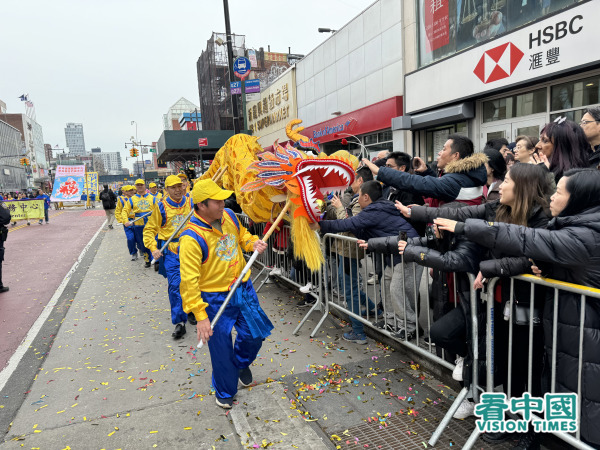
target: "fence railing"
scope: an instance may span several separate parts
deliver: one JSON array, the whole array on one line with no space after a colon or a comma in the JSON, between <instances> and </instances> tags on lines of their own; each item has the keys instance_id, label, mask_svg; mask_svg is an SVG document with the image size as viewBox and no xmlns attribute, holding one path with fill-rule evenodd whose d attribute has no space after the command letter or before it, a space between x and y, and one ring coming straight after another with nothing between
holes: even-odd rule
<instances>
[{"instance_id":1,"label":"fence railing","mask_svg":"<svg viewBox=\"0 0 600 450\"><path fill-rule=\"evenodd\" d=\"M281 278L314 297L315 301L293 332L296 336L315 312L322 315L309 335L314 337L333 309L348 317L351 322L373 329L433 363L451 370L455 368L444 349L436 347L427 335L432 326L432 278L427 269L414 263L393 263L392 255L365 252L359 246L355 237L327 233L321 240L325 263L318 273L311 273L302 263L293 258L289 226L285 225L269 240L267 250L256 260L261 271L253 277L258 292L271 276ZM552 351L548 361L551 371L549 378L549 392L556 392L557 375L558 309L563 292L580 296L579 345L577 370L578 426L575 434L552 432L559 438L576 448L591 449L582 439L581 428L584 363L583 357L585 348L584 329L588 298L600 299L600 290L525 275L511 278L509 301L504 311L509 319L504 325L496 316L499 306L494 294L499 278L491 279L482 293L472 288L475 277L470 274L448 274L452 279L451 308L460 307L456 299L467 302L470 308L469 329L470 348L472 363L470 384L461 390L428 442L434 447L464 399L471 396L477 404L481 392L493 392L498 388L494 379L494 369L497 364L507 366L506 377L499 381L509 400L525 391L542 396L540 355L544 354L543 333L551 332ZM541 322L539 298L541 289L552 289L554 309L551 316L552 330L546 330ZM485 385L479 385L480 333L479 317L485 307L485 344ZM515 282L527 283L529 292L528 308L524 308L515 301ZM238 215L242 224L254 234L261 236L265 230L264 224L252 224L245 215ZM476 427L463 448L471 449L480 435L480 430ZM515 324L517 307L521 315L528 309L527 325ZM503 345L508 346L507 358L495 349ZM518 369L523 368L524 350L526 354L526 371ZM462 277L462 289L458 288L457 277ZM598 380L587 380L589 384ZM464 288L466 281L470 288Z\"/></svg>"}]
</instances>

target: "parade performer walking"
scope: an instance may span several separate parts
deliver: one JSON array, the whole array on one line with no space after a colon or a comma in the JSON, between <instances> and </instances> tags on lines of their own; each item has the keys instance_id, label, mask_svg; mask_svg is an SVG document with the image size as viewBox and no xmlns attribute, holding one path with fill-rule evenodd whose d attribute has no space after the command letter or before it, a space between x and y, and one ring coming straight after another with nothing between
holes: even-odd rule
<instances>
[{"instance_id":1,"label":"parade performer walking","mask_svg":"<svg viewBox=\"0 0 600 450\"><path fill-rule=\"evenodd\" d=\"M176 328L172 334L173 338L178 339L184 336L186 332L185 324L188 319L188 315L183 310L180 292L180 270L179 257L177 251L179 236L182 230L174 237L168 247L164 249L163 254L159 250L175 231L188 215L192 207L191 200L184 196L183 186L180 178L174 175L169 175L164 182L168 196L155 204L153 211L143 231L144 243L145 247L149 249L154 259L159 261L159 272L168 279L168 292L171 309L171 319ZM194 316L190 313L189 318L192 325L196 323Z\"/></svg>"},{"instance_id":2,"label":"parade performer walking","mask_svg":"<svg viewBox=\"0 0 600 450\"><path fill-rule=\"evenodd\" d=\"M213 370L212 383L215 389L217 405L227 409L231 408L238 388L238 379L244 387L252 384L252 373L249 367L255 359L263 341L274 327L260 306L248 272L212 331L211 322L228 294L229 289L240 275L245 265L243 251L265 252L267 244L248 232L239 222L233 211L224 208L224 201L234 192L221 189L214 181L207 179L196 182L192 192L194 213L179 240L181 283L180 288L184 311L193 313L198 321L197 326L198 339L208 343ZM231 332L236 327L237 337L233 346Z\"/></svg>"},{"instance_id":3,"label":"parade performer walking","mask_svg":"<svg viewBox=\"0 0 600 450\"><path fill-rule=\"evenodd\" d=\"M132 211L126 218L124 223L122 218L122 214L124 206L135 193L135 188L130 185L124 185L122 188L123 195L119 196L117 200L117 205L115 211L116 220L120 223L124 224L130 220L135 218ZM128 250L132 261L138 260L138 254L134 232L132 227L124 227L124 231L126 236Z\"/></svg>"},{"instance_id":4,"label":"parade performer walking","mask_svg":"<svg viewBox=\"0 0 600 450\"><path fill-rule=\"evenodd\" d=\"M136 242L140 251L144 252L145 267L150 268L151 252L144 246L143 231L145 226L148 221L148 216L152 211L157 202L155 197L146 192L145 180L138 178L135 182L136 193L126 202L121 213L121 218L125 227L133 227ZM132 211L135 217L147 216L134 222L129 222L128 218Z\"/></svg>"},{"instance_id":5,"label":"parade performer walking","mask_svg":"<svg viewBox=\"0 0 600 450\"><path fill-rule=\"evenodd\" d=\"M163 199L163 193L160 191L159 190L157 184L153 182L152 181L149 185L149 189L151 194L159 201Z\"/></svg>"}]
</instances>

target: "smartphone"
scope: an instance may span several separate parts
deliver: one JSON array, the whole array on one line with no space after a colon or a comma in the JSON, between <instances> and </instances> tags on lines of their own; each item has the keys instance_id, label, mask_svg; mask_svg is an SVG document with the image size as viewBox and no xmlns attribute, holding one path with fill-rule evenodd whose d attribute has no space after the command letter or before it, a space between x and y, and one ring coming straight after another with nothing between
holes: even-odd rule
<instances>
[{"instance_id":1,"label":"smartphone","mask_svg":"<svg viewBox=\"0 0 600 450\"><path fill-rule=\"evenodd\" d=\"M403 241L407 241L408 237L407 232L403 231L400 231L399 236L399 240Z\"/></svg>"}]
</instances>

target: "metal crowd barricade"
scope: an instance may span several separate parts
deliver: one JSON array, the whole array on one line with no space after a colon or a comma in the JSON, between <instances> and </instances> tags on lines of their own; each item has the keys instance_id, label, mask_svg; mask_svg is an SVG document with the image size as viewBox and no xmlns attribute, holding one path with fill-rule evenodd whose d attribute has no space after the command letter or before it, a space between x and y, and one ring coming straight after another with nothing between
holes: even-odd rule
<instances>
[{"instance_id":1,"label":"metal crowd barricade","mask_svg":"<svg viewBox=\"0 0 600 450\"><path fill-rule=\"evenodd\" d=\"M280 231L275 233L267 242L268 249L256 259L255 263L260 269L258 273L253 276L253 284L257 284L256 292L259 292L264 285L273 276L284 278L286 282L299 288L305 287L309 294L318 299L321 297L318 293L320 286L321 273L312 273L304 267L295 267L303 265L297 263L291 255L288 249L291 244L291 230L289 225L285 225L279 224ZM266 224L252 222L248 216L244 214L237 214L240 223L252 233L259 236L263 236L265 232ZM245 255L248 260L251 254L251 252Z\"/></svg>"},{"instance_id":2,"label":"metal crowd barricade","mask_svg":"<svg viewBox=\"0 0 600 450\"><path fill-rule=\"evenodd\" d=\"M556 365L558 328L558 314L561 291L579 295L581 300L580 307L577 377L577 431L573 434L557 431L549 431L562 440L574 447L580 449L589 449L593 448L581 440L582 382L583 366L583 350L584 328L586 313L586 304L588 297L600 301L600 290L549 279L540 278L530 275L511 277L510 288L508 335L508 364L507 383L504 390L508 399L513 398L513 338L515 326L525 326L514 324L513 318L516 311L514 301L514 284L516 280L528 283L530 287L528 337L527 392L531 392L533 388L533 376L534 367L532 363L534 352L546 352L542 342L541 348L534 348L534 326L541 328L546 325L537 322L534 312L535 302L534 303L536 289L553 289L552 338L552 353L550 359L550 393L556 393L557 363ZM486 356L486 391L493 392L495 387L494 378L494 364L503 364L505 361L496 361L493 351L496 331L493 325L496 304L494 294L499 278L494 278L488 283L487 288L483 295L487 305ZM480 434L477 426L463 448L471 448ZM539 415L531 413L532 418L542 420ZM547 329L539 332L547 333Z\"/></svg>"}]
</instances>

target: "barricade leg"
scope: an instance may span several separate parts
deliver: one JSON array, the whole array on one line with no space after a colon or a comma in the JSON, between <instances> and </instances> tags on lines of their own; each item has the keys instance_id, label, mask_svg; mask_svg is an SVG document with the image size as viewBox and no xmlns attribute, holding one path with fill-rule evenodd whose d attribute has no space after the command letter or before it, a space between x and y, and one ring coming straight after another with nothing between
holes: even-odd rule
<instances>
[{"instance_id":1,"label":"barricade leg","mask_svg":"<svg viewBox=\"0 0 600 450\"><path fill-rule=\"evenodd\" d=\"M447 427L451 419L458 409L460 405L465 399L470 390L466 387L461 390L459 394L438 426L432 435L428 443L430 446L435 446L445 428Z\"/></svg>"}]
</instances>

